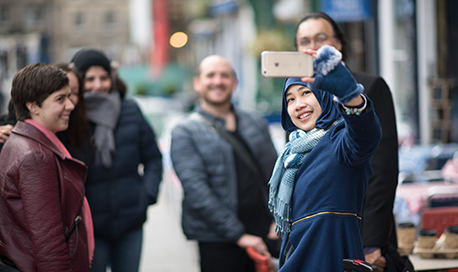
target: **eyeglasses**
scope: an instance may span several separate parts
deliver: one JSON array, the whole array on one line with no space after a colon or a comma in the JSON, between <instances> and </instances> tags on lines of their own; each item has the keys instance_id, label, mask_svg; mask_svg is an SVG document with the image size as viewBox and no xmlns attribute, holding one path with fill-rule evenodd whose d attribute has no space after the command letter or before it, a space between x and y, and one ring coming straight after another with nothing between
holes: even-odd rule
<instances>
[{"instance_id":1,"label":"eyeglasses","mask_svg":"<svg viewBox=\"0 0 458 272\"><path fill-rule=\"evenodd\" d=\"M314 43L314 44L320 47L328 42L330 38L327 34L322 33L317 35L312 39ZM311 40L305 37L299 39L299 45L305 47L310 46L311 42Z\"/></svg>"}]
</instances>

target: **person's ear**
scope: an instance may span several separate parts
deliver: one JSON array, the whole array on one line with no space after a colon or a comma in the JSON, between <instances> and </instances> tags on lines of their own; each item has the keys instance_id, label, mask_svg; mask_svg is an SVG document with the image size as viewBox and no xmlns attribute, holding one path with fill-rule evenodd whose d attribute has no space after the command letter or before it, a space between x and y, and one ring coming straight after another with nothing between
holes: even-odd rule
<instances>
[{"instance_id":1,"label":"person's ear","mask_svg":"<svg viewBox=\"0 0 458 272\"><path fill-rule=\"evenodd\" d=\"M113 61L110 62L111 73L110 77L111 76L112 83L113 85L116 81L117 76L118 74L119 66L120 66L118 62L113 60Z\"/></svg>"},{"instance_id":2,"label":"person's ear","mask_svg":"<svg viewBox=\"0 0 458 272\"><path fill-rule=\"evenodd\" d=\"M200 80L198 76L195 76L193 79L193 87L196 92L200 92Z\"/></svg>"},{"instance_id":3,"label":"person's ear","mask_svg":"<svg viewBox=\"0 0 458 272\"><path fill-rule=\"evenodd\" d=\"M335 48L339 51L343 50L342 49L342 45L339 39L335 38Z\"/></svg>"},{"instance_id":4,"label":"person's ear","mask_svg":"<svg viewBox=\"0 0 458 272\"><path fill-rule=\"evenodd\" d=\"M38 108L39 108L37 104L35 103L37 102L26 102L26 106L31 114L38 115L39 111Z\"/></svg>"}]
</instances>

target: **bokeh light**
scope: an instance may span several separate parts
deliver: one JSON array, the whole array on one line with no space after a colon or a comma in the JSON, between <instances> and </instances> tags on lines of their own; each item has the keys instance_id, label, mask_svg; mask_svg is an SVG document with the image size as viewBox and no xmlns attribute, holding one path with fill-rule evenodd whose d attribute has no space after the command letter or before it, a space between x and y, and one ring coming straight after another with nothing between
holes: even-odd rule
<instances>
[{"instance_id":1,"label":"bokeh light","mask_svg":"<svg viewBox=\"0 0 458 272\"><path fill-rule=\"evenodd\" d=\"M170 38L170 45L175 48L180 48L187 44L188 38L187 34L183 32L175 32Z\"/></svg>"}]
</instances>

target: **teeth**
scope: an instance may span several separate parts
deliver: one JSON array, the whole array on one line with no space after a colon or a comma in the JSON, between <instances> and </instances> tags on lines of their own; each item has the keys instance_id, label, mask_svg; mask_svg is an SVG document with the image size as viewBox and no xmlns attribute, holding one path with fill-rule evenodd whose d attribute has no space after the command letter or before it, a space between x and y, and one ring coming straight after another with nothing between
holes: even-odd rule
<instances>
[{"instance_id":1,"label":"teeth","mask_svg":"<svg viewBox=\"0 0 458 272\"><path fill-rule=\"evenodd\" d=\"M305 118L309 116L310 115L312 114L310 113L306 113L304 114L300 116L299 115L299 119Z\"/></svg>"}]
</instances>

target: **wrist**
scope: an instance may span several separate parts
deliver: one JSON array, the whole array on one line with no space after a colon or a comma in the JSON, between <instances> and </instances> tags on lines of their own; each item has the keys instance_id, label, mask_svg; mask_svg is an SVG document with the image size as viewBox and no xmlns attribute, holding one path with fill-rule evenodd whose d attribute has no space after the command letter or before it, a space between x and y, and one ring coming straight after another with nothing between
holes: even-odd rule
<instances>
[{"instance_id":1,"label":"wrist","mask_svg":"<svg viewBox=\"0 0 458 272\"><path fill-rule=\"evenodd\" d=\"M359 95L363 102L356 106L346 105L342 104L340 105L345 114L350 115L359 115L363 112L364 112L367 107L368 101L367 103L367 98L362 94Z\"/></svg>"}]
</instances>

